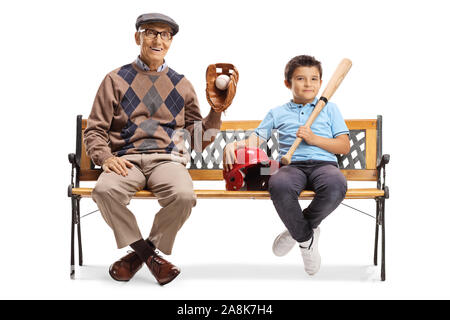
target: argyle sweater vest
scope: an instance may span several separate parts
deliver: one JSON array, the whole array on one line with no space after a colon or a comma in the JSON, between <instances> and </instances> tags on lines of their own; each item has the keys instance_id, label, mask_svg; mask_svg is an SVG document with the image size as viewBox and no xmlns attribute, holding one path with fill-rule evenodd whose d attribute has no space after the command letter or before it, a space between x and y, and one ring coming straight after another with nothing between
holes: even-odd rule
<instances>
[{"instance_id":1,"label":"argyle sweater vest","mask_svg":"<svg viewBox=\"0 0 450 320\"><path fill-rule=\"evenodd\" d=\"M208 116L203 120L200 111L197 96L191 83L182 75L167 67L162 72L150 71L144 71L133 63L121 67L107 74L102 82L95 98L84 135L84 141L87 153L94 163L101 166L106 159L112 156L121 156L126 154L147 153L172 153L190 159L184 141L187 131L194 139L194 126L201 126L202 132L211 128L219 129L221 124L220 118L221 114L211 110Z\"/></svg>"}]
</instances>

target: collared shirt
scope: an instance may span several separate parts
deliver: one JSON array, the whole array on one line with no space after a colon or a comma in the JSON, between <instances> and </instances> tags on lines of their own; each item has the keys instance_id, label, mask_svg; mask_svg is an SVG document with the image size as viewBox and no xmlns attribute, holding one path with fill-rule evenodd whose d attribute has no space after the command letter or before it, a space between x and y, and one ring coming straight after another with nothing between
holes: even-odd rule
<instances>
[{"instance_id":1,"label":"collared shirt","mask_svg":"<svg viewBox=\"0 0 450 320\"><path fill-rule=\"evenodd\" d=\"M138 67L145 71L150 71L150 69L146 63L138 56L135 62ZM164 59L164 61L163 63L156 71L158 72L162 72L167 66L167 64Z\"/></svg>"},{"instance_id":2,"label":"collared shirt","mask_svg":"<svg viewBox=\"0 0 450 320\"><path fill-rule=\"evenodd\" d=\"M259 126L254 132L260 137L265 140L270 139L273 130L277 130L279 143L279 159L288 152L295 139L299 127L305 124L318 101L316 97L313 102L305 105L297 104L292 101L278 107L271 109ZM311 127L312 132L317 135L327 138L335 138L340 135L350 133L341 114L336 104L329 101L316 118ZM326 161L338 161L335 155L319 147L307 144L304 140L293 154L291 161L321 160Z\"/></svg>"}]
</instances>

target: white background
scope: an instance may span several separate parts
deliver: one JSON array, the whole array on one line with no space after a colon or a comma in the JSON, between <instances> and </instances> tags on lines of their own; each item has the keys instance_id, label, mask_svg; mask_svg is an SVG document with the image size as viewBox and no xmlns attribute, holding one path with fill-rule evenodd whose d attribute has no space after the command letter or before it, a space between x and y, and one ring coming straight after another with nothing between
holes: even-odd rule
<instances>
[{"instance_id":1,"label":"white background","mask_svg":"<svg viewBox=\"0 0 450 320\"><path fill-rule=\"evenodd\" d=\"M448 8L445 1L261 1L110 1L14 1L0 3L1 60L1 170L0 273L2 278L0 298L177 299L448 299L449 273L448 145L449 105L447 95L449 83ZM272 239L284 229L270 201L200 200L179 234L170 260L182 268L181 276L167 287L160 288L147 270L142 269L130 283L115 283L107 273L108 266L126 251L116 249L112 233L98 213L82 218L85 266L77 268L76 281L69 280L70 226L70 202L66 192L71 177L67 154L75 151L75 118L78 113L87 118L98 87L106 73L135 59L139 51L133 39L135 18L144 12L162 12L174 18L181 27L165 60L173 69L187 76L196 89L204 116L210 110L204 95L206 67L211 63L230 62L239 67L240 79L236 98L223 120L262 119L269 109L288 101L290 92L283 86L283 72L286 62L295 55L312 54L323 63L325 84L341 59L348 56L353 62L352 69L333 98L346 118L373 118L383 114L384 153L392 154L387 170L387 180L392 198L386 201L387 282L379 282L379 267L372 267L374 220L342 206L323 222L321 239L322 269L315 277L305 275L299 251L295 249L285 258L277 258L271 254ZM153 201L135 200L129 206L136 214L144 235L148 233L158 205ZM348 204L374 214L374 202L346 200ZM82 215L96 208L92 201L85 198L82 202Z\"/></svg>"}]
</instances>

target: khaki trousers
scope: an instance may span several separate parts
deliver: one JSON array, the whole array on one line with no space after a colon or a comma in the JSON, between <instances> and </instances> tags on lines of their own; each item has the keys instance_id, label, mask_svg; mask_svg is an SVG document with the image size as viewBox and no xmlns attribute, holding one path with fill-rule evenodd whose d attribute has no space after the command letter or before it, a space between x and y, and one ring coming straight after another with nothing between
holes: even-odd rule
<instances>
[{"instance_id":1,"label":"khaki trousers","mask_svg":"<svg viewBox=\"0 0 450 320\"><path fill-rule=\"evenodd\" d=\"M169 154L134 154L122 156L133 164L133 168L128 168L128 175L124 177L113 172L109 173L103 172L100 176L93 191L92 196L105 220L114 232L118 248L122 248L129 245L138 240L143 238L140 231L134 215L127 207L132 197L136 192L145 188L151 191L157 198L162 208L155 216L149 238L157 248L165 254L171 254L176 235L179 230L190 215L192 207L196 206L196 196L193 190L192 180L185 166L186 160Z\"/></svg>"}]
</instances>

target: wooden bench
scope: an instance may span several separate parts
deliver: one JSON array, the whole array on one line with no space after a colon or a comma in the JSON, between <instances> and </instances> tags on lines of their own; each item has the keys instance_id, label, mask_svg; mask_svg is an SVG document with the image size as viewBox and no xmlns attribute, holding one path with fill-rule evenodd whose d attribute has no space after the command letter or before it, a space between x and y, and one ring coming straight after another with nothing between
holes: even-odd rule
<instances>
[{"instance_id":1,"label":"wooden bench","mask_svg":"<svg viewBox=\"0 0 450 320\"><path fill-rule=\"evenodd\" d=\"M376 200L374 264L377 265L379 228L381 225L381 279L385 281L385 199L389 198L389 190L385 183L385 166L389 161L389 155L382 155L382 117L378 115L377 119L361 120L345 120L350 132L351 150L348 155L338 157L339 167L349 181L371 181L375 184L373 188L349 188L346 195L346 199L371 199ZM87 155L82 140L87 121L78 115L76 125L76 152L69 154L69 160L72 165L72 181L68 189L68 195L72 200L71 244L71 261L70 276L74 279L75 271L75 226L77 226L79 265L83 265L80 222L80 199L90 197L93 189L80 186L80 182L87 181L97 181L102 169L95 167ZM247 138L259 124L259 120L254 121L224 121L216 138L202 153L191 151L191 161L187 167L193 180L212 181L222 181L222 163L223 148L226 143ZM268 191L237 191L215 190L195 190L198 199L271 199ZM278 152L278 138L275 131L267 144L263 147L271 159L276 159ZM134 198L142 198L155 199L154 195L148 190L142 190L135 194ZM299 199L311 199L315 196L313 191L305 190L300 194Z\"/></svg>"}]
</instances>

